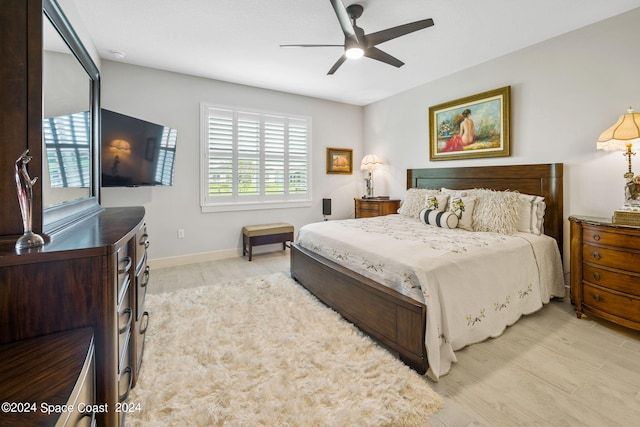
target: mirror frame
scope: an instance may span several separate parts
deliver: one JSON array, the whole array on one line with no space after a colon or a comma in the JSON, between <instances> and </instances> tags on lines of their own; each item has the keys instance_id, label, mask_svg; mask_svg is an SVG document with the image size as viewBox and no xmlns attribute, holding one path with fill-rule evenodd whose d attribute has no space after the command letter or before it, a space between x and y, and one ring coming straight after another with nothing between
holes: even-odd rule
<instances>
[{"instance_id":1,"label":"mirror frame","mask_svg":"<svg viewBox=\"0 0 640 427\"><path fill-rule=\"evenodd\" d=\"M86 71L90 80L91 141L90 145L91 165L91 179L89 196L49 207L43 209L43 232L49 236L53 235L81 220L102 210L100 202L100 72L61 8L56 0L43 0L43 13L67 45L80 64ZM44 158L43 164L46 160L46 153L43 149Z\"/></svg>"}]
</instances>

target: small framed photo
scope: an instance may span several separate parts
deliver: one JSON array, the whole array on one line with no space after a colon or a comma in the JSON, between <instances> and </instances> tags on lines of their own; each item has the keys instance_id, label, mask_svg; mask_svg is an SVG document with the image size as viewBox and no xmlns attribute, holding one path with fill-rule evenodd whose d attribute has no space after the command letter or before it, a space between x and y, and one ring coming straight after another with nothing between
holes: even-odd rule
<instances>
[{"instance_id":1,"label":"small framed photo","mask_svg":"<svg viewBox=\"0 0 640 427\"><path fill-rule=\"evenodd\" d=\"M510 86L501 88L429 107L430 147L430 161L510 156Z\"/></svg>"},{"instance_id":2,"label":"small framed photo","mask_svg":"<svg viewBox=\"0 0 640 427\"><path fill-rule=\"evenodd\" d=\"M326 148L326 174L352 174L353 164L352 153L352 149L332 148Z\"/></svg>"}]
</instances>

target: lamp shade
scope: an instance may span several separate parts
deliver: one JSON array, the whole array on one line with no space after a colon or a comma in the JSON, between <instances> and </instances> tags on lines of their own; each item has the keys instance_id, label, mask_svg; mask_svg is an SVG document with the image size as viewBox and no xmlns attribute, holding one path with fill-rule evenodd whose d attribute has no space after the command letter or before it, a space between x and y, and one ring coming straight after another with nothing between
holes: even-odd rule
<instances>
[{"instance_id":1,"label":"lamp shade","mask_svg":"<svg viewBox=\"0 0 640 427\"><path fill-rule=\"evenodd\" d=\"M597 150L620 151L626 150L628 144L636 144L640 143L640 113L634 113L632 108L628 108L627 114L622 115L615 124L603 132L600 136L597 143Z\"/></svg>"},{"instance_id":2,"label":"lamp shade","mask_svg":"<svg viewBox=\"0 0 640 427\"><path fill-rule=\"evenodd\" d=\"M378 157L374 154L367 154L362 160L360 169L363 170L373 170L382 165L382 163Z\"/></svg>"}]
</instances>

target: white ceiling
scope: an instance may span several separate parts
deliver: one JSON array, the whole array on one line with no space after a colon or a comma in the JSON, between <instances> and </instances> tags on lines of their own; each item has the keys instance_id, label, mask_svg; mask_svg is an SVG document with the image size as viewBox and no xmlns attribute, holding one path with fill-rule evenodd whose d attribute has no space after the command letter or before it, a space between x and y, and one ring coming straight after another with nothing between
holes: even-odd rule
<instances>
[{"instance_id":1,"label":"white ceiling","mask_svg":"<svg viewBox=\"0 0 640 427\"><path fill-rule=\"evenodd\" d=\"M143 66L359 105L366 105L441 77L638 7L640 0L343 0L345 6L355 2L364 6L364 13L357 23L368 33L427 18L434 19L434 26L379 45L381 49L406 63L399 69L368 58L346 61L333 77L325 74L344 51L339 47L284 49L279 44L341 44L345 40L330 0L75 0L75 5L102 58ZM124 59L115 58L111 51L125 52Z\"/></svg>"}]
</instances>

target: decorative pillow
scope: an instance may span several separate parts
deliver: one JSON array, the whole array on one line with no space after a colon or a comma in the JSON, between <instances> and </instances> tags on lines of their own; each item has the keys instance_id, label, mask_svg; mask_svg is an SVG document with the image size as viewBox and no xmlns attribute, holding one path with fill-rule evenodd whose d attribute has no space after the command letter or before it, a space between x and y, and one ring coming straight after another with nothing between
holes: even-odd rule
<instances>
[{"instance_id":1,"label":"decorative pillow","mask_svg":"<svg viewBox=\"0 0 640 427\"><path fill-rule=\"evenodd\" d=\"M518 220L517 229L518 231L540 235L543 231L544 214L546 209L546 204L543 197L539 196L524 194L519 194L518 207L519 216Z\"/></svg>"},{"instance_id":2,"label":"decorative pillow","mask_svg":"<svg viewBox=\"0 0 640 427\"><path fill-rule=\"evenodd\" d=\"M399 214L407 217L418 218L420 211L426 207L426 197L429 195L438 195L440 190L430 189L425 189L411 188L406 191L404 201L398 211Z\"/></svg>"},{"instance_id":3,"label":"decorative pillow","mask_svg":"<svg viewBox=\"0 0 640 427\"><path fill-rule=\"evenodd\" d=\"M420 220L423 224L435 226L439 227L444 228L452 229L457 227L459 222L458 217L453 212L447 211L440 211L428 209L425 209L420 212L419 216Z\"/></svg>"},{"instance_id":4,"label":"decorative pillow","mask_svg":"<svg viewBox=\"0 0 640 427\"><path fill-rule=\"evenodd\" d=\"M462 196L450 196L449 203L449 211L454 213L459 219L458 227L469 231L473 231L472 224L472 217L474 208L476 201L476 197Z\"/></svg>"},{"instance_id":5,"label":"decorative pillow","mask_svg":"<svg viewBox=\"0 0 640 427\"><path fill-rule=\"evenodd\" d=\"M516 232L518 228L519 198L519 193L508 191L498 191L486 189L477 189L472 192L477 199L473 213L472 226L474 231L482 231L499 233L504 234L512 234Z\"/></svg>"},{"instance_id":6,"label":"decorative pillow","mask_svg":"<svg viewBox=\"0 0 640 427\"><path fill-rule=\"evenodd\" d=\"M468 189L460 190L456 190L443 187L439 190L441 194L445 194L449 196L454 196L459 197L468 196L472 194L469 194L474 190Z\"/></svg>"},{"instance_id":7,"label":"decorative pillow","mask_svg":"<svg viewBox=\"0 0 640 427\"><path fill-rule=\"evenodd\" d=\"M445 211L447 207L447 204L449 196L447 195L430 195L426 197L426 201L425 208L430 210L441 211Z\"/></svg>"}]
</instances>

